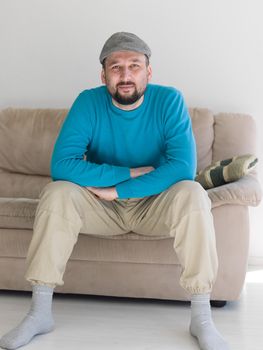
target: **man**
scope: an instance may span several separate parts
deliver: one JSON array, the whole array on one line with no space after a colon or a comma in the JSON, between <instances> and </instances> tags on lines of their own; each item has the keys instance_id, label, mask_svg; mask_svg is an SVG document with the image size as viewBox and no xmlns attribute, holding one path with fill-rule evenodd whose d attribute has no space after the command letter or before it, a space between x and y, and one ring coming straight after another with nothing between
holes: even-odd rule
<instances>
[{"instance_id":1,"label":"man","mask_svg":"<svg viewBox=\"0 0 263 350\"><path fill-rule=\"evenodd\" d=\"M56 141L51 164L51 174L54 181L46 186L41 194L34 225L34 235L28 251L26 279L34 286L32 304L28 314L20 324L1 339L0 344L3 348L14 349L29 342L34 335L50 332L54 327L51 309L53 290L57 285L62 285L65 268L78 237L79 232L108 235L125 233L131 230L140 234L157 235L169 235L174 237L174 248L182 267L180 283L191 295L191 315L190 332L198 341L201 350L227 350L228 346L216 329L211 318L210 302L210 292L216 277L217 259L213 222L210 202L205 190L198 183L193 181L196 170L196 149L189 115L181 93L173 88L147 84L152 76L152 69L149 63L151 52L147 44L132 33L120 32L112 35L106 42L100 54L102 69L101 78L105 86L83 91L73 104Z\"/></svg>"}]
</instances>

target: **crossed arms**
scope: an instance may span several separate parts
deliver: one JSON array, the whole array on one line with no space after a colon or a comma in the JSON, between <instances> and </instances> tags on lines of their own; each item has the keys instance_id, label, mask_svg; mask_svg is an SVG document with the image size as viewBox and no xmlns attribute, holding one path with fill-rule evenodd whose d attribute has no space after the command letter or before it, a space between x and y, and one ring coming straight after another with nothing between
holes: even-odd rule
<instances>
[{"instance_id":1,"label":"crossed arms","mask_svg":"<svg viewBox=\"0 0 263 350\"><path fill-rule=\"evenodd\" d=\"M79 185L87 188L99 197L108 200L112 200L116 198L138 198L158 194L162 192L178 181L187 180L193 180L196 172L196 152L195 141L193 136L190 118L182 97L179 93L174 98L174 94L168 102L165 112L165 120L162 126L165 143L164 160L160 165L153 167L154 164L146 164L142 167L130 167L104 163L100 164L83 159L83 155L87 153L87 146L92 142L94 126L92 116L93 111L89 109L89 102L86 95L82 93L75 101L63 125L56 142L53 153L51 163L51 175L54 181L61 180L70 181Z\"/></svg>"},{"instance_id":2,"label":"crossed arms","mask_svg":"<svg viewBox=\"0 0 263 350\"><path fill-rule=\"evenodd\" d=\"M114 199L118 198L118 194L115 186L113 187L93 187L87 186L87 189L94 193L98 198L103 199L109 201L116 200ZM150 166L146 167L131 168L130 171L131 178L135 178L141 176L150 172L154 170L154 168Z\"/></svg>"}]
</instances>

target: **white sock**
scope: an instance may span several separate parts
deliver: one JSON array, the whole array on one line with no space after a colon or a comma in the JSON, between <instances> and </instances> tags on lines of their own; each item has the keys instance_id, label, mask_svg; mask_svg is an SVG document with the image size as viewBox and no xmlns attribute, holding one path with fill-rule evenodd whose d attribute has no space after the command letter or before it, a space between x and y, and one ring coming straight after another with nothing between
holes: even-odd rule
<instances>
[{"instance_id":1,"label":"white sock","mask_svg":"<svg viewBox=\"0 0 263 350\"><path fill-rule=\"evenodd\" d=\"M191 296L191 317L190 332L193 336L197 338L199 344L200 350L229 350L229 346L217 330L215 326L211 317L210 296L209 294L196 294Z\"/></svg>"},{"instance_id":2,"label":"white sock","mask_svg":"<svg viewBox=\"0 0 263 350\"><path fill-rule=\"evenodd\" d=\"M15 349L26 344L30 342L33 337L38 334L48 333L54 329L54 321L52 315L52 309L51 311L52 304L53 288L43 285L34 285L33 288L32 303L29 311L25 318L19 323L19 325L3 336L0 340L0 346L4 349Z\"/></svg>"}]
</instances>

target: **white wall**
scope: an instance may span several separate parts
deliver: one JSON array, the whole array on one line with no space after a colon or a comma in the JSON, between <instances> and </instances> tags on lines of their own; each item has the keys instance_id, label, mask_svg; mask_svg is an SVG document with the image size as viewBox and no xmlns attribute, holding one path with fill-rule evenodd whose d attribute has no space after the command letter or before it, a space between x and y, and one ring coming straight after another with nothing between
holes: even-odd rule
<instances>
[{"instance_id":1,"label":"white wall","mask_svg":"<svg viewBox=\"0 0 263 350\"><path fill-rule=\"evenodd\" d=\"M242 112L251 114L256 118L258 129L258 154L263 164L263 90L262 86L263 74L263 23L262 19L263 7L261 0L135 0L100 0L94 1L80 0L0 0L0 108L9 106L50 107L69 107L78 93L83 89L100 84L98 55L104 42L114 31L132 31L142 37L151 47L153 52L152 63L154 71L153 82L157 83L173 85L182 90L189 106L207 107L215 111ZM251 261L263 261L263 239L261 220L263 205L251 211L251 225L252 229L250 253ZM262 164L259 168L262 184L263 174Z\"/></svg>"}]
</instances>

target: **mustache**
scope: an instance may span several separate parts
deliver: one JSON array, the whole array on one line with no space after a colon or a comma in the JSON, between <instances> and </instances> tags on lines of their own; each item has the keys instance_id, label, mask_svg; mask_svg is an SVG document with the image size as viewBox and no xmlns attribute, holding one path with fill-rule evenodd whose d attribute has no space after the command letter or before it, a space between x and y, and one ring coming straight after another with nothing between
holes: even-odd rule
<instances>
[{"instance_id":1,"label":"mustache","mask_svg":"<svg viewBox=\"0 0 263 350\"><path fill-rule=\"evenodd\" d=\"M125 82L120 82L117 84L117 88L119 86L131 85L135 86L135 84L133 82L129 81Z\"/></svg>"}]
</instances>

